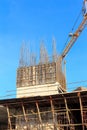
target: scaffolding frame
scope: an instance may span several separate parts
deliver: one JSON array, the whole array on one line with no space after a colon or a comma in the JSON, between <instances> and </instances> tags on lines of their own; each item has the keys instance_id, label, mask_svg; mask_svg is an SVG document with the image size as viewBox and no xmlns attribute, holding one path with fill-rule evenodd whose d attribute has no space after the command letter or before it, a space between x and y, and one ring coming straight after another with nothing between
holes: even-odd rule
<instances>
[{"instance_id":1,"label":"scaffolding frame","mask_svg":"<svg viewBox=\"0 0 87 130\"><path fill-rule=\"evenodd\" d=\"M0 100L0 105L2 105L5 107L6 107L8 115L8 125L6 130L45 130L86 130L87 128L87 99L86 101L87 95L87 91L79 91L81 92L63 93L57 95L53 95L40 97L22 98L14 99Z\"/></svg>"}]
</instances>

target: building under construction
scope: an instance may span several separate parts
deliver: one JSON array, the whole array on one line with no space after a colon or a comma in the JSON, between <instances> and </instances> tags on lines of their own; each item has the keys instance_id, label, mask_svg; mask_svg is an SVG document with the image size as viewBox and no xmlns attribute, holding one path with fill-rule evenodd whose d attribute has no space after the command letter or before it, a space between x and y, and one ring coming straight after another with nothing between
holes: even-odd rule
<instances>
[{"instance_id":1,"label":"building under construction","mask_svg":"<svg viewBox=\"0 0 87 130\"><path fill-rule=\"evenodd\" d=\"M87 128L87 99L86 101L87 95L87 90L85 91L80 91L69 93L63 93L54 95L46 96L39 96L33 97L19 98L3 100L0 100L0 104L2 105L0 108L0 130L86 130ZM3 106L5 107L2 107Z\"/></svg>"},{"instance_id":2,"label":"building under construction","mask_svg":"<svg viewBox=\"0 0 87 130\"><path fill-rule=\"evenodd\" d=\"M70 41L60 56L57 55L56 50L55 42L53 39L53 53L51 61L50 59L45 48L42 43L40 49L40 57L38 63L36 62L36 58L34 54L29 54L29 52L27 48L26 51L24 45L22 46L21 51L21 55L19 63L19 67L17 70L17 82L16 80L17 89L16 98L6 99L4 99L0 100L0 130L87 130L87 99L86 101L87 95L87 90L82 87L80 87L76 90L72 92L67 92L66 89L66 85L65 74L63 70L62 61L80 34L83 30L87 22L87 9L85 14L84 12L84 18L76 31L72 36ZM87 0L83 2L87 5Z\"/></svg>"},{"instance_id":3,"label":"building under construction","mask_svg":"<svg viewBox=\"0 0 87 130\"><path fill-rule=\"evenodd\" d=\"M17 87L17 91L16 98L0 100L0 130L86 130L87 128L87 99L86 101L87 95L87 89L83 89L83 87L81 87L76 90L72 92L66 92L66 87L65 76L62 69L62 65L60 60L61 59L57 57L57 59L49 61L48 62L44 60L44 61L40 59L41 61L36 65L25 66L25 64L20 64L19 68L17 70L17 82L16 80ZM41 53L41 57L43 57L42 55Z\"/></svg>"}]
</instances>

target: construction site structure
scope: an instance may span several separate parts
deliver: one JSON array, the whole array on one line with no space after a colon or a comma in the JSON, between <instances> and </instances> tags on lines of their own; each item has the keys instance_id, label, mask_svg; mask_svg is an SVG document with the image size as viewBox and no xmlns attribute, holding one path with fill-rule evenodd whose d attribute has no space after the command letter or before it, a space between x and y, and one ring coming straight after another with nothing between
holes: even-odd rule
<instances>
[{"instance_id":1,"label":"construction site structure","mask_svg":"<svg viewBox=\"0 0 87 130\"><path fill-rule=\"evenodd\" d=\"M30 56L32 57L31 63L29 64L27 55L24 56L22 55L25 51L23 47L21 51L20 65L17 71L17 96L16 98L8 99L4 99L0 100L0 130L87 130L87 99L86 101L87 95L87 90L82 87L81 87L76 90L72 92L66 92L66 86L65 79L62 68L62 61L83 30L87 23L87 0L84 1L84 2L86 9L84 12L84 18L76 31L72 36L70 41L66 47L63 52L59 57L55 58L56 53L53 51L53 61L50 62L48 56L46 49L46 48L41 45L40 58L40 60L38 64L34 63L36 59L34 55ZM55 50L55 44L54 46L54 50Z\"/></svg>"},{"instance_id":2,"label":"construction site structure","mask_svg":"<svg viewBox=\"0 0 87 130\"><path fill-rule=\"evenodd\" d=\"M26 50L26 52L25 54L24 48L22 48L20 61L20 65L17 71L17 83L16 81L17 87L17 97L36 96L57 94L61 92L65 92L66 90L66 83L65 76L62 69L62 61L69 51L73 45L80 35L83 30L87 24L87 1L85 0L84 3L85 7L84 9L84 13L83 17L84 17L80 25L75 32L76 33L73 33L69 42L66 46L61 55L59 57L56 52L55 39L53 39L53 53L52 60L50 61L46 48L44 45L44 42L41 43L40 50L40 59L38 64L36 66L35 61L36 61L35 56L30 55L30 59L32 59L32 63L31 61L29 66L29 62L28 64L26 64L28 59L26 55L28 54ZM44 92L43 94L43 90L45 90ZM24 53L24 57L23 54L23 52ZM53 89L54 91L54 92L52 91Z\"/></svg>"},{"instance_id":3,"label":"construction site structure","mask_svg":"<svg viewBox=\"0 0 87 130\"><path fill-rule=\"evenodd\" d=\"M4 107L2 109L0 106L0 130L87 130L87 90L79 90L69 93L63 93L54 95L44 96L28 97L24 98L20 98L8 99L0 100L0 105Z\"/></svg>"},{"instance_id":4,"label":"construction site structure","mask_svg":"<svg viewBox=\"0 0 87 130\"><path fill-rule=\"evenodd\" d=\"M49 95L58 94L58 93L66 91L66 85L65 76L62 70L62 67L60 58L58 58L58 55L56 51L56 43L54 38L53 40L52 46L53 50L52 58L50 61L50 59L47 52L45 45L44 47L44 43L42 40L40 47L40 58L38 64L35 64L34 59L34 57L31 57L33 55L30 52L30 57L27 58L26 59L28 53L24 51L26 47L24 47L24 43L21 49L21 55L19 68L17 70L17 79L16 83L17 89L17 97L25 97L38 96ZM29 59L32 59L32 62L28 63L29 62L25 61ZM29 64L26 64L27 63Z\"/></svg>"},{"instance_id":5,"label":"construction site structure","mask_svg":"<svg viewBox=\"0 0 87 130\"><path fill-rule=\"evenodd\" d=\"M29 96L27 97L35 96L39 96L48 95L57 94L61 92L64 92L66 88L65 88L66 86L65 81L65 77L63 73L62 72L61 66L58 60L57 62L54 62L45 64L35 65L37 66L24 67L18 68L17 73L17 97L24 97Z\"/></svg>"}]
</instances>

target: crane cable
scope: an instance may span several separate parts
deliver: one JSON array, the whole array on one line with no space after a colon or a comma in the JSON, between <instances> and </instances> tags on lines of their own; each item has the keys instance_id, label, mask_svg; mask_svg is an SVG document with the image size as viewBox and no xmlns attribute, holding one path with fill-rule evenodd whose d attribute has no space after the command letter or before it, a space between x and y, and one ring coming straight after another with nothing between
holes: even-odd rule
<instances>
[{"instance_id":1,"label":"crane cable","mask_svg":"<svg viewBox=\"0 0 87 130\"><path fill-rule=\"evenodd\" d=\"M75 21L73 26L71 30L72 31L73 31L79 19L81 14L82 14L82 8L81 10Z\"/></svg>"},{"instance_id":2,"label":"crane cable","mask_svg":"<svg viewBox=\"0 0 87 130\"><path fill-rule=\"evenodd\" d=\"M79 19L81 14L82 14L82 7L80 11L80 12L75 21L71 30L68 34L73 31ZM70 36L68 35L67 37L63 48L62 51L62 53L68 41Z\"/></svg>"}]
</instances>

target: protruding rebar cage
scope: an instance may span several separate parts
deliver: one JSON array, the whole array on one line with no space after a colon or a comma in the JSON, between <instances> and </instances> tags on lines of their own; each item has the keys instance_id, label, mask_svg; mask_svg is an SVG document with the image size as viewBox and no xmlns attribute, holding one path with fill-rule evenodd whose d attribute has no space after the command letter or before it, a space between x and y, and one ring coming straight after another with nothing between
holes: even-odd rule
<instances>
[{"instance_id":1,"label":"protruding rebar cage","mask_svg":"<svg viewBox=\"0 0 87 130\"><path fill-rule=\"evenodd\" d=\"M41 43L40 50L40 58L38 63L36 65L36 63L32 61L32 63L31 64L31 59L33 60L34 58L35 57L31 57L31 52L30 55L27 48L24 43L21 49L21 54L19 64L20 62L19 67L17 70L17 79L16 83L17 89L17 97L25 97L26 95L26 91L28 92L27 97L43 95L48 95L57 94L66 91L66 82L64 73L62 69L62 66L61 59L58 55L56 49L56 44L55 39L53 39L53 43L52 47L53 49L53 53L51 59L52 57L51 61L50 59L47 52L45 45L44 47L44 42ZM30 60L30 64L29 62ZM37 91L35 90L37 89ZM55 91L52 91L53 90ZM35 92L36 91L36 94ZM39 92L40 91L42 92Z\"/></svg>"}]
</instances>

